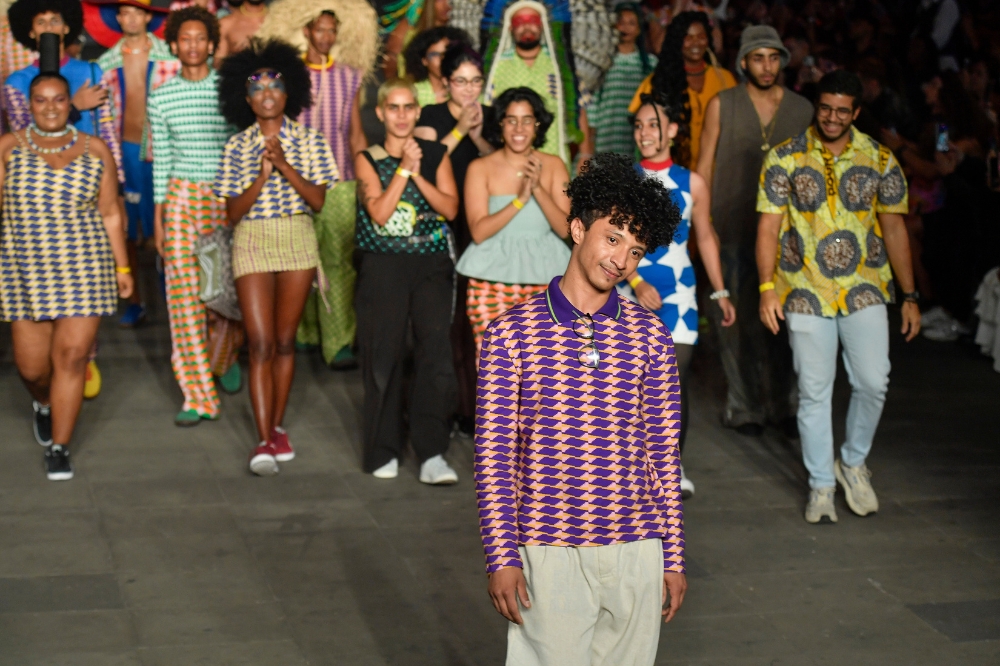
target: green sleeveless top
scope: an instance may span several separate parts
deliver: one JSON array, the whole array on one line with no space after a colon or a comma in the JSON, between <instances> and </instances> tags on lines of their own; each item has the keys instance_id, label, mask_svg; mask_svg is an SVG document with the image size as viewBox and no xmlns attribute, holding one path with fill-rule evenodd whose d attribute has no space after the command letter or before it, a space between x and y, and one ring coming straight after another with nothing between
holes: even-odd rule
<instances>
[{"instance_id":1,"label":"green sleeveless top","mask_svg":"<svg viewBox=\"0 0 1000 666\"><path fill-rule=\"evenodd\" d=\"M383 227L372 221L362 202L358 202L358 209L355 239L356 245L361 251L380 254L426 254L445 253L449 251L446 219L430 206L411 179L409 179L395 211ZM362 153L376 171L383 189L387 188L402 160L389 155L381 145L374 145ZM446 154L446 147L439 143L427 141L417 138L424 156L421 162L421 176L436 186L436 172L439 164Z\"/></svg>"}]
</instances>

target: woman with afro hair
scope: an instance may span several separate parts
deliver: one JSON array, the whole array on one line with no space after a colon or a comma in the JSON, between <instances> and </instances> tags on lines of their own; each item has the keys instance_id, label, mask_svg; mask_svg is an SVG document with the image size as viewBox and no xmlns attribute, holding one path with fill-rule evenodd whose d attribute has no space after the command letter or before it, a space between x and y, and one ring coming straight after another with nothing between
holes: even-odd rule
<instances>
[{"instance_id":1,"label":"woman with afro hair","mask_svg":"<svg viewBox=\"0 0 1000 666\"><path fill-rule=\"evenodd\" d=\"M312 216L323 208L327 191L339 180L339 172L327 140L317 131L292 120L311 104L311 86L307 69L297 50L286 42L253 40L246 49L226 58L219 72L220 109L227 120L241 131L227 142L214 187L215 195L225 199L230 223L235 226L232 252L233 274L250 350L249 386L259 441L249 460L250 470L257 475L277 474L279 463L295 457L282 423L294 371L295 335L314 277L324 284Z\"/></svg>"},{"instance_id":2,"label":"woman with afro hair","mask_svg":"<svg viewBox=\"0 0 1000 666\"><path fill-rule=\"evenodd\" d=\"M736 86L736 81L732 73L718 65L709 47L711 27L708 15L701 11L687 11L677 15L669 25L660 53L660 59L655 71L642 82L629 107L629 112L634 114L639 110L642 94L653 93L665 100L671 108L676 108L679 112L675 119L681 128L686 128L674 141L679 145L674 151L674 158L677 163L692 169L696 166L699 154L701 133L707 104L719 91Z\"/></svg>"}]
</instances>

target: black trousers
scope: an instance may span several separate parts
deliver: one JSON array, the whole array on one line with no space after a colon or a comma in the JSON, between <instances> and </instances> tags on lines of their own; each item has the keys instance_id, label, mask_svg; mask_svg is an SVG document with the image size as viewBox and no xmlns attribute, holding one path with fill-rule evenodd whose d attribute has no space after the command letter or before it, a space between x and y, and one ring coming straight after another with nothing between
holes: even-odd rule
<instances>
[{"instance_id":1,"label":"black trousers","mask_svg":"<svg viewBox=\"0 0 1000 666\"><path fill-rule=\"evenodd\" d=\"M365 253L362 257L356 295L357 335L364 392L363 416L364 470L370 472L399 457L406 439L404 420L404 379L409 383L409 432L411 444L420 462L446 452L449 442L449 421L455 405L456 384L450 336L453 294L453 263L447 254L419 255L398 255ZM408 333L411 329L414 341L413 376L404 377Z\"/></svg>"}]
</instances>

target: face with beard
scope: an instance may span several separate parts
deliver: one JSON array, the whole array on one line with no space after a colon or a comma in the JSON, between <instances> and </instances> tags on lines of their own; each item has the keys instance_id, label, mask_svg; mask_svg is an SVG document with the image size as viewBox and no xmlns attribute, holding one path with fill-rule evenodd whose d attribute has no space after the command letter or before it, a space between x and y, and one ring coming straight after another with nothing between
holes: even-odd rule
<instances>
[{"instance_id":1,"label":"face with beard","mask_svg":"<svg viewBox=\"0 0 1000 666\"><path fill-rule=\"evenodd\" d=\"M815 119L815 126L820 137L824 142L833 143L845 136L850 130L852 124L860 112L860 107L855 108L855 98L849 95L828 93L822 93L817 103Z\"/></svg>"},{"instance_id":2,"label":"face with beard","mask_svg":"<svg viewBox=\"0 0 1000 666\"><path fill-rule=\"evenodd\" d=\"M776 82L781 69L781 53L775 48L759 48L747 54L741 62L741 66L750 83L759 89L766 90L772 87Z\"/></svg>"},{"instance_id":3,"label":"face with beard","mask_svg":"<svg viewBox=\"0 0 1000 666\"><path fill-rule=\"evenodd\" d=\"M538 47L541 42L542 23L541 18L537 11L528 8L524 8L515 13L511 20L511 33L516 47L520 50L529 51Z\"/></svg>"}]
</instances>

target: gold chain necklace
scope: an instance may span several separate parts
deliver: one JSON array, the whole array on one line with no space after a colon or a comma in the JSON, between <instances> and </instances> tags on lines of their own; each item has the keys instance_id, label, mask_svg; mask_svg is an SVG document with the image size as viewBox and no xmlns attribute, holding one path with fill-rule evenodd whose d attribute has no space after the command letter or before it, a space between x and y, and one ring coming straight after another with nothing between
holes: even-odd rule
<instances>
[{"instance_id":1,"label":"gold chain necklace","mask_svg":"<svg viewBox=\"0 0 1000 666\"><path fill-rule=\"evenodd\" d=\"M777 110L769 125L770 130L766 130L765 125L761 122L759 116L758 118L763 142L760 149L765 153L771 149L770 141L776 127L777 115Z\"/></svg>"}]
</instances>

